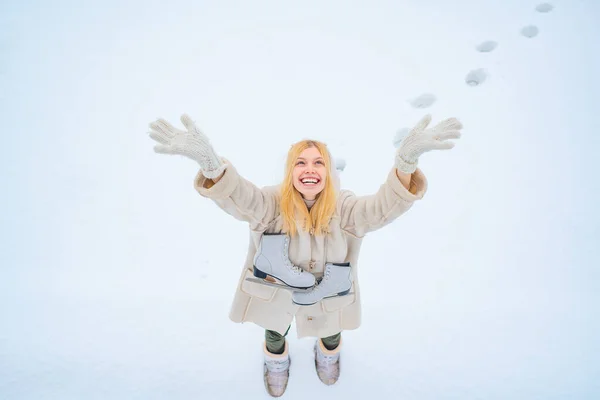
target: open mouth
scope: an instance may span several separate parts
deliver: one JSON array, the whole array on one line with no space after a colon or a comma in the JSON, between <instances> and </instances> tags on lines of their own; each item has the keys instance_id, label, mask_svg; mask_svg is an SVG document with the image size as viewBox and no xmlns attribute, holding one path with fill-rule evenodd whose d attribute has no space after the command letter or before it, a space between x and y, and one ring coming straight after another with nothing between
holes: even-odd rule
<instances>
[{"instance_id":1,"label":"open mouth","mask_svg":"<svg viewBox=\"0 0 600 400\"><path fill-rule=\"evenodd\" d=\"M312 178L304 178L300 179L300 182L305 186L314 186L318 185L319 182L320 184L320 179L310 177Z\"/></svg>"}]
</instances>

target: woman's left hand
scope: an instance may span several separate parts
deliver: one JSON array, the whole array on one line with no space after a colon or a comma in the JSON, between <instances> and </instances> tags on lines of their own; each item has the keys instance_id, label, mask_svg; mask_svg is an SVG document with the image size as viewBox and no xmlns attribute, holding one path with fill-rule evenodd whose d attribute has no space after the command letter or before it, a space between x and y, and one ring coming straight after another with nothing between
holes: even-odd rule
<instances>
[{"instance_id":1,"label":"woman's left hand","mask_svg":"<svg viewBox=\"0 0 600 400\"><path fill-rule=\"evenodd\" d=\"M406 137L402 140L396 153L395 162L396 168L400 171L409 174L413 173L416 169L418 164L418 158L424 153L433 150L442 150L454 148L454 143L447 140L451 139L458 139L461 135L460 131L463 127L461 123L455 118L451 118L444 120L431 128L427 128L431 120L431 115L429 114L424 117L411 129Z\"/></svg>"}]
</instances>

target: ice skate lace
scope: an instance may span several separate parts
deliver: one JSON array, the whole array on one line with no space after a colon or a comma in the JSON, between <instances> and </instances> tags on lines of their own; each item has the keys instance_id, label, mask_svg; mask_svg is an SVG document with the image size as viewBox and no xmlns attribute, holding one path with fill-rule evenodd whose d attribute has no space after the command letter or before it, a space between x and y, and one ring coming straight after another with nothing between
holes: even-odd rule
<instances>
[{"instance_id":1,"label":"ice skate lace","mask_svg":"<svg viewBox=\"0 0 600 400\"><path fill-rule=\"evenodd\" d=\"M325 281L329 280L330 276L330 269L328 268L326 268L324 275L321 279L317 281L316 285L311 289L311 292L318 292L322 286L321 285L322 282Z\"/></svg>"},{"instance_id":2,"label":"ice skate lace","mask_svg":"<svg viewBox=\"0 0 600 400\"><path fill-rule=\"evenodd\" d=\"M294 274L299 275L304 271L299 267L293 264L289 259L289 254L288 250L289 244L289 238L286 237L284 245L284 261L286 265L286 266L290 267L291 270Z\"/></svg>"}]
</instances>

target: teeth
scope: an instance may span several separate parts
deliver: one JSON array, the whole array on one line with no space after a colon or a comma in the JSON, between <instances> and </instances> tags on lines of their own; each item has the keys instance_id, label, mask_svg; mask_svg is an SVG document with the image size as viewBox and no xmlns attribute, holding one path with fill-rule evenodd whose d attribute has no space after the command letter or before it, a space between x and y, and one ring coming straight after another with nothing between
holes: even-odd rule
<instances>
[{"instance_id":1,"label":"teeth","mask_svg":"<svg viewBox=\"0 0 600 400\"><path fill-rule=\"evenodd\" d=\"M308 178L309 179L304 179L300 181L303 183L309 183L316 184L318 181L316 179Z\"/></svg>"}]
</instances>

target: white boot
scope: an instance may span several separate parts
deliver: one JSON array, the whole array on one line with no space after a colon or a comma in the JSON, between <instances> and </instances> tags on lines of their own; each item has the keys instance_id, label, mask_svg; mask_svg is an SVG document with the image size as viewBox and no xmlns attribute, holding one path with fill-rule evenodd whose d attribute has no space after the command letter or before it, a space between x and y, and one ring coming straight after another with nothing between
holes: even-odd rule
<instances>
[{"instance_id":1,"label":"white boot","mask_svg":"<svg viewBox=\"0 0 600 400\"><path fill-rule=\"evenodd\" d=\"M329 350L325 348L320 338L315 344L314 352L315 350L315 365L318 377L325 385L333 385L339 379L340 373L340 353L342 344L341 340L337 347L333 350Z\"/></svg>"},{"instance_id":2,"label":"white boot","mask_svg":"<svg viewBox=\"0 0 600 400\"><path fill-rule=\"evenodd\" d=\"M294 265L288 258L289 237L285 234L265 234L262 235L259 247L254 258L254 276L264 279L270 276L281 281L286 285L294 288L305 289L314 286L315 282L315 276Z\"/></svg>"},{"instance_id":3,"label":"white boot","mask_svg":"<svg viewBox=\"0 0 600 400\"><path fill-rule=\"evenodd\" d=\"M296 291L292 293L292 301L296 304L305 306L314 304L325 298L346 295L349 293L352 286L352 278L351 267L349 263L326 263L325 270L323 278L319 284L311 289L302 292Z\"/></svg>"},{"instance_id":4,"label":"white boot","mask_svg":"<svg viewBox=\"0 0 600 400\"><path fill-rule=\"evenodd\" d=\"M283 354L273 354L268 351L266 347L266 341L263 345L264 357L264 382L267 392L273 397L280 397L285 391L287 387L289 376L289 371L290 361L287 342L286 340L284 352Z\"/></svg>"}]
</instances>

